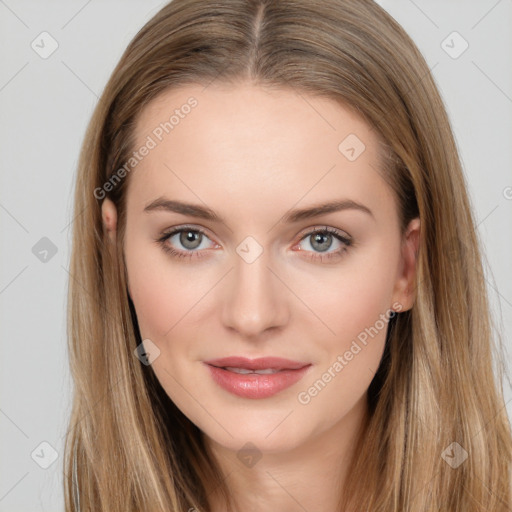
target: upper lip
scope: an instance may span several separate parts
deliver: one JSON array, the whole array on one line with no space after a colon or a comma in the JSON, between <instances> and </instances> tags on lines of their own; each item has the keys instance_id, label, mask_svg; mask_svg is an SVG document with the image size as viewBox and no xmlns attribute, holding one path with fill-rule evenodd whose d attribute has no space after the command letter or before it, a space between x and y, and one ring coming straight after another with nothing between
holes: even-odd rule
<instances>
[{"instance_id":1,"label":"upper lip","mask_svg":"<svg viewBox=\"0 0 512 512\"><path fill-rule=\"evenodd\" d=\"M274 369L276 370L299 369L309 365L309 363L305 363L277 357L267 357L252 359L244 357L232 356L234 357L229 357L209 360L204 362L209 365L223 368L224 367L240 368L244 369L253 370Z\"/></svg>"}]
</instances>

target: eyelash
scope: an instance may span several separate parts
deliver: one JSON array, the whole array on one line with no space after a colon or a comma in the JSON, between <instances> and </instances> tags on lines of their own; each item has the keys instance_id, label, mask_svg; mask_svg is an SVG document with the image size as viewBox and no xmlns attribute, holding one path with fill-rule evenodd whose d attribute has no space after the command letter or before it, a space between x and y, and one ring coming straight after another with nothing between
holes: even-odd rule
<instances>
[{"instance_id":1,"label":"eyelash","mask_svg":"<svg viewBox=\"0 0 512 512\"><path fill-rule=\"evenodd\" d=\"M312 255L311 251L300 251L308 255L307 258L314 261L326 262L335 259L339 259L348 249L353 243L352 239L343 235L337 229L327 227L316 228L306 233L299 241L299 243L311 236L319 233L323 234L327 233L334 236L338 240L344 244L344 247L336 251L328 253L315 253ZM206 256L205 251L200 250L180 251L176 250L169 246L166 242L175 234L187 231L197 233L209 238L207 234L202 229L188 226L181 226L163 234L155 241L160 244L164 252L175 258L181 259L202 258Z\"/></svg>"}]
</instances>

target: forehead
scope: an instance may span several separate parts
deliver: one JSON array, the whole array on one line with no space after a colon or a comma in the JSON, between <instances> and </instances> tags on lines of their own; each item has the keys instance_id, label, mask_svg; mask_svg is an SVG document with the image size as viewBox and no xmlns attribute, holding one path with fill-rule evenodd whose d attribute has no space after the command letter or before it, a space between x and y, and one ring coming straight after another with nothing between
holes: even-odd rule
<instances>
[{"instance_id":1,"label":"forehead","mask_svg":"<svg viewBox=\"0 0 512 512\"><path fill-rule=\"evenodd\" d=\"M350 195L353 200L366 198L367 202L379 202L390 193L379 172L378 138L370 126L354 112L331 99L316 97L291 89L268 89L249 84L213 86L190 85L167 91L148 104L138 118L135 129L135 151L147 147L131 175L127 202L142 208L150 201L161 195L196 202L200 200L216 211L224 211L228 207L261 213L263 204L268 208L279 205L291 207L299 201L309 204L335 198Z\"/></svg>"}]
</instances>

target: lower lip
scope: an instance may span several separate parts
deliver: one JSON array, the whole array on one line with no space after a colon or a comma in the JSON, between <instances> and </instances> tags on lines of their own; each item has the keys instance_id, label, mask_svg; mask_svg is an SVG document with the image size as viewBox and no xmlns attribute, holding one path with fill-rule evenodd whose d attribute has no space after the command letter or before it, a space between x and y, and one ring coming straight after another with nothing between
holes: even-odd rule
<instances>
[{"instance_id":1,"label":"lower lip","mask_svg":"<svg viewBox=\"0 0 512 512\"><path fill-rule=\"evenodd\" d=\"M291 386L300 380L308 370L311 365L298 369L291 370L284 370L271 374L241 374L222 369L211 365L207 365L215 382L225 390L243 398L260 399L272 396Z\"/></svg>"}]
</instances>

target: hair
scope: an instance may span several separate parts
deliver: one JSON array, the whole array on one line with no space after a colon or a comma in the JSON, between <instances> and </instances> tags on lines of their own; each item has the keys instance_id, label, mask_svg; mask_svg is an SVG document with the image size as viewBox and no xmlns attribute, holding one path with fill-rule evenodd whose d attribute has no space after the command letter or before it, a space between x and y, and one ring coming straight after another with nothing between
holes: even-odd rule
<instances>
[{"instance_id":1,"label":"hair","mask_svg":"<svg viewBox=\"0 0 512 512\"><path fill-rule=\"evenodd\" d=\"M368 390L369 416L361 433L338 510L382 512L415 511L511 511L512 438L502 392L504 365L487 298L481 250L463 172L447 113L429 68L413 41L387 12L371 0L175 0L163 7L133 38L110 77L91 118L81 150L75 188L73 234L68 297L68 334L70 366L74 385L73 404L65 448L65 511L210 511L208 496L215 489L232 505L220 471L199 430L169 399L150 366L143 365L133 354L141 339L134 307L128 294L123 247L126 216L125 201L129 175L103 192L118 207L117 241L111 242L102 221L97 193L132 156L136 122L147 103L169 89L215 81L233 87L244 82L332 99L361 116L378 136L383 174L395 194L403 231L413 217L420 218L421 230L417 260L416 298L413 308L390 319L382 362ZM455 469L441 455L454 441L467 451L469 457Z\"/></svg>"}]
</instances>

